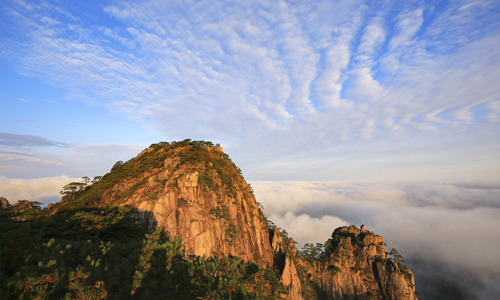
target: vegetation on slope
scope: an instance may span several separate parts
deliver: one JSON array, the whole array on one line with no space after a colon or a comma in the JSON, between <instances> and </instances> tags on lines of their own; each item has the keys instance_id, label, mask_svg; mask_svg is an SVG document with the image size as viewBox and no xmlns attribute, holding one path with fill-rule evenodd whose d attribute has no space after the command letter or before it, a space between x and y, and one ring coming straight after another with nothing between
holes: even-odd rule
<instances>
[{"instance_id":1,"label":"vegetation on slope","mask_svg":"<svg viewBox=\"0 0 500 300\"><path fill-rule=\"evenodd\" d=\"M200 257L193 261L183 259L181 239L173 240L159 228L149 235L135 219L130 217L131 209L127 207L104 207L97 209L84 208L60 211L51 217L47 209L40 209L39 203L21 201L16 205L0 209L0 298L5 299L212 299L275 299L285 292L284 288L279 282L279 276L275 270L262 269L255 263L246 263L236 257Z\"/></svg>"},{"instance_id":2,"label":"vegetation on slope","mask_svg":"<svg viewBox=\"0 0 500 300\"><path fill-rule=\"evenodd\" d=\"M177 156L181 159L177 168L184 165L188 165L189 169L199 171L198 184L204 187L206 191L213 191L219 195L223 194L234 197L239 180L243 180L241 169L234 164L227 154L216 150L219 146L207 141L194 141L188 139L178 142L162 142L152 145L137 156L125 162L121 161L116 162L109 172L103 176L98 176L93 178L83 177L82 182L72 182L65 186L61 192L62 201L56 204L55 208L72 208L95 207L102 205L101 201L105 193L110 191L110 188L120 185L125 185L124 190L118 193L114 190L113 201L118 204L124 201L138 189L146 185L146 177L161 170L167 158ZM155 200L159 191L164 188L165 182L155 182L154 186L148 190L150 200ZM175 188L177 183L175 179L170 183ZM127 182L136 182L131 187L127 186ZM220 183L214 181L214 177L220 178ZM250 187L249 192L254 194Z\"/></svg>"}]
</instances>

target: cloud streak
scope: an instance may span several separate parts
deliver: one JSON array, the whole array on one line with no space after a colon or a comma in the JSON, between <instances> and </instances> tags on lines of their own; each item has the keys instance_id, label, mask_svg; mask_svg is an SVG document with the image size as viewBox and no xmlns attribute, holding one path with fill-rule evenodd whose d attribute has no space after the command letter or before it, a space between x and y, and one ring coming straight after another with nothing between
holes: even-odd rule
<instances>
[{"instance_id":1,"label":"cloud streak","mask_svg":"<svg viewBox=\"0 0 500 300\"><path fill-rule=\"evenodd\" d=\"M19 160L34 163L40 163L46 165L63 166L66 164L52 160L45 159L40 157L40 156L33 153L10 152L4 152L0 151L0 161L10 161Z\"/></svg>"},{"instance_id":2,"label":"cloud streak","mask_svg":"<svg viewBox=\"0 0 500 300\"><path fill-rule=\"evenodd\" d=\"M4 146L20 148L31 147L69 147L70 145L65 143L54 141L40 137L31 135L21 135L17 134L7 133L0 132L0 145ZM28 120L20 120L23 121L33 121L33 118Z\"/></svg>"},{"instance_id":3,"label":"cloud streak","mask_svg":"<svg viewBox=\"0 0 500 300\"><path fill-rule=\"evenodd\" d=\"M35 136L0 133L0 145L11 149L10 151L0 150L0 160L1 174L7 178L36 178L50 176L56 177L60 174L67 174L71 177L76 176L91 176L103 175L109 171L116 161L125 161L134 157L150 145L144 144L120 144L116 143L71 145L64 143L58 142ZM36 151L40 149L45 150L44 147L56 149L51 153Z\"/></svg>"}]
</instances>

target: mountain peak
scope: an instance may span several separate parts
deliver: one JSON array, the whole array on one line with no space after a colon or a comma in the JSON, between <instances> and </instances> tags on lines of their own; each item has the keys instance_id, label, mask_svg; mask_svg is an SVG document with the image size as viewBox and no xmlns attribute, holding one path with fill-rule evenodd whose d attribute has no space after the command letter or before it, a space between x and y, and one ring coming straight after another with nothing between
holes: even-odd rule
<instances>
[{"instance_id":1,"label":"mountain peak","mask_svg":"<svg viewBox=\"0 0 500 300\"><path fill-rule=\"evenodd\" d=\"M192 260L198 257L211 257L237 256L248 262L256 262L264 268L276 269L288 293L284 297L290 300L311 299L319 296L318 291L323 291L328 299L348 299L355 297L362 299L415 299L413 275L408 268L396 260L391 260L387 255L383 238L366 229L353 226L337 228L325 244L309 245L311 252L297 251L293 240L286 232L267 220L254 196L252 189L245 181L240 170L218 144L202 141L185 140L180 142L154 144L126 162L118 161L108 174L91 179L84 177L84 183L71 183L65 187L63 200L49 209L51 215L61 209L96 208L111 206L126 206L133 209L134 216L142 222L151 233L157 226L168 232L173 239L182 239L182 252L185 259Z\"/></svg>"},{"instance_id":2,"label":"mountain peak","mask_svg":"<svg viewBox=\"0 0 500 300\"><path fill-rule=\"evenodd\" d=\"M84 189L77 197L64 199L68 203L79 203L84 206L95 207L110 205L128 205L136 209L136 217L143 221L151 231L158 226L167 229L174 238L183 237L184 254L188 257L220 255L235 255L247 260L272 265L272 250L269 244L260 242L269 240L266 220L256 201L251 188L242 177L241 171L223 151L221 147L210 142L185 140L180 142L154 144L140 153L134 158L126 162L117 162L108 174L104 175L101 180Z\"/></svg>"}]
</instances>

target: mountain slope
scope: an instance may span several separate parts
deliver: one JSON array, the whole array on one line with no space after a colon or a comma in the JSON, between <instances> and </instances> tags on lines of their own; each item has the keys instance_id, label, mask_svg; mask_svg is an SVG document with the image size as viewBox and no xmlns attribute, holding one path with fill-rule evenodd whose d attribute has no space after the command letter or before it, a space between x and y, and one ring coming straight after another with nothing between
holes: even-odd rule
<instances>
[{"instance_id":1,"label":"mountain slope","mask_svg":"<svg viewBox=\"0 0 500 300\"><path fill-rule=\"evenodd\" d=\"M87 207L97 207L105 205L129 205L137 210L137 217L145 222L150 230L158 226L165 228L175 238L182 237L184 253L188 256L236 255L247 261L253 261L272 266L272 251L268 242L269 238L266 220L254 197L250 187L241 176L241 171L220 148L209 142L187 140L182 142L154 144L126 163L119 162L98 182L86 188L74 198L64 199L68 204L78 202Z\"/></svg>"},{"instance_id":2,"label":"mountain slope","mask_svg":"<svg viewBox=\"0 0 500 300\"><path fill-rule=\"evenodd\" d=\"M205 258L220 259L216 264L227 264L223 259L233 256L239 257L253 270L251 263L259 263L257 269L242 279L247 287L252 275L260 280L258 289L253 291L254 295L268 296L281 293L283 298L291 300L312 299L407 299L412 300L416 299L412 272L396 259L387 256L382 238L364 229L348 228L339 228L334 231L332 238L325 243L325 247L310 255L297 251L293 239L266 219L254 196L251 188L245 181L240 170L223 151L221 147L210 142L185 140L180 142L154 144L127 162L117 162L106 175L68 184L64 188L62 201L51 206L40 213L50 220L71 212L83 216L78 219L97 237L104 232L111 234L108 225L102 225L102 219L112 225L116 207L128 211L151 232L159 228L164 229L177 244L183 260L179 262L182 267L185 262L194 261L204 266ZM222 272L204 272L203 281L230 272L234 273L240 264L235 262L234 266ZM12 219L29 220L29 216L12 215ZM180 288L171 293L182 293ZM277 275L282 285L276 282ZM265 287L272 288L271 294ZM87 214L89 210L97 215ZM276 287L283 285L283 291ZM234 281L230 286L238 285ZM202 293L211 293L209 289Z\"/></svg>"}]
</instances>

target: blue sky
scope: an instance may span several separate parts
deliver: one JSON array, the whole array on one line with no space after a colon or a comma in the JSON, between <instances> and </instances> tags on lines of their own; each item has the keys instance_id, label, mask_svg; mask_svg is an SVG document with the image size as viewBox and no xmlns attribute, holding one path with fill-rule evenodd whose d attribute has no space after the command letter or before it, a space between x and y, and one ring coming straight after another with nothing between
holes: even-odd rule
<instances>
[{"instance_id":1,"label":"blue sky","mask_svg":"<svg viewBox=\"0 0 500 300\"><path fill-rule=\"evenodd\" d=\"M64 1L26 1L3 1L0 7L1 36L0 83L1 110L0 163L3 177L29 179L57 176L79 177L103 174L118 160L126 160L150 144L163 140L202 139L221 143L251 180L500 180L500 117L499 4L495 1L196 1L89 1L79 3Z\"/></svg>"},{"instance_id":2,"label":"blue sky","mask_svg":"<svg viewBox=\"0 0 500 300\"><path fill-rule=\"evenodd\" d=\"M62 185L85 176L104 175L117 160L127 161L152 143L190 138L220 143L253 185L258 198L276 223L286 228L300 242L323 242L336 226L362 222L399 248L409 262L424 256L439 259L451 270L463 270L458 286L470 286L481 299L498 299L499 264L492 264L500 242L499 230L500 224L500 3L496 1L54 1L3 0L0 4L0 194L13 202L21 198L47 203L57 201ZM463 247L463 231L469 230L467 247ZM472 273L478 281L467 281Z\"/></svg>"},{"instance_id":3,"label":"blue sky","mask_svg":"<svg viewBox=\"0 0 500 300\"><path fill-rule=\"evenodd\" d=\"M0 83L1 111L0 164L3 177L29 179L57 176L79 177L100 175L108 171L115 161L128 159L151 143L189 138L220 142L251 180L500 180L500 117L499 4L495 1L276 1L87 1L79 3L67 1L26 1L2 1L0 8L1 36Z\"/></svg>"}]
</instances>

